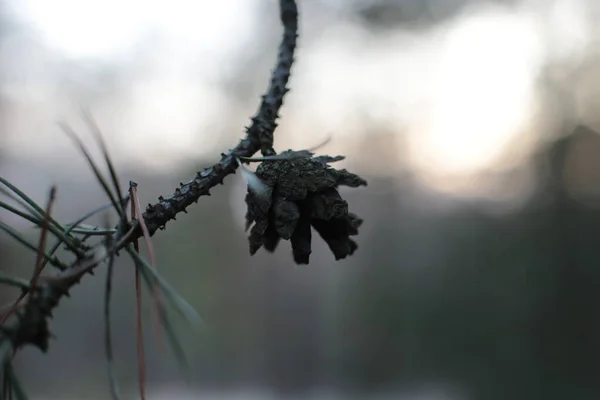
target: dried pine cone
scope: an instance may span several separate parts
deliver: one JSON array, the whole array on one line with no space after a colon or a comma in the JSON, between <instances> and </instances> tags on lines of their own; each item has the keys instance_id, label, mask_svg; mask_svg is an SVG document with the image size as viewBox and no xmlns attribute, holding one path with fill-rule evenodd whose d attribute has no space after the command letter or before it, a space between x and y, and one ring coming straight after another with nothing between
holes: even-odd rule
<instances>
[{"instance_id":1,"label":"dried pine cone","mask_svg":"<svg viewBox=\"0 0 600 400\"><path fill-rule=\"evenodd\" d=\"M337 187L343 185L351 187L366 186L367 182L358 176L343 170L332 169L327 163L342 159L344 157L312 156L292 157L293 151L282 152L275 160L263 161L256 170L256 175L264 185L260 190L249 188L246 198L248 209L246 216L246 225L247 229L253 224L249 238L251 256L262 247L271 252L275 250L281 238L291 241L294 259L297 264L308 264L311 251L311 225L326 242L337 260L345 258L357 249L357 244L348 236L357 235L362 220L348 211L348 203L338 194Z\"/></svg>"}]
</instances>

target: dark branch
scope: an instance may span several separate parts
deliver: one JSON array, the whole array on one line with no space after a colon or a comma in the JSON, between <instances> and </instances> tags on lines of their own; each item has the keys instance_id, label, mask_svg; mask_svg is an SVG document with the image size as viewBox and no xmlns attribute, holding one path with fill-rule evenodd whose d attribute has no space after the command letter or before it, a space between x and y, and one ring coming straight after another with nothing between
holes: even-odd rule
<instances>
[{"instance_id":1,"label":"dark branch","mask_svg":"<svg viewBox=\"0 0 600 400\"><path fill-rule=\"evenodd\" d=\"M178 188L174 193L167 198L159 198L159 202L153 205L148 205L143 217L151 235L158 229L163 227L179 213L198 200L201 195L210 195L209 190L215 186L223 183L223 179L228 175L234 173L237 167L235 157L250 157L260 150L264 156L276 154L273 149L273 133L277 126L276 120L285 95L288 90L286 86L290 76L297 36L298 18L297 6L294 0L280 0L280 16L284 29L283 38L279 47L278 60L275 68L272 73L271 81L267 93L263 96L258 110L255 116L251 118L252 124L246 129L247 135L235 148L224 154L218 163L197 173L194 179ZM133 238L141 236L141 230L137 229Z\"/></svg>"},{"instance_id":2,"label":"dark branch","mask_svg":"<svg viewBox=\"0 0 600 400\"><path fill-rule=\"evenodd\" d=\"M294 0L280 0L280 16L284 29L283 38L279 48L278 58L267 93L263 96L258 110L255 116L251 118L252 123L246 130L246 137L233 149L227 153L223 153L218 163L197 173L196 177L186 184L181 184L169 198L160 197L158 203L148 206L143 217L151 236L179 213L198 200L201 195L209 195L209 190L218 184L222 184L225 177L235 172L237 166L236 157L251 157L260 150L264 156L273 155L273 133L277 126L276 120L286 92L297 38L298 18L297 6ZM0 327L0 338L5 335L11 342L14 350L28 344L36 346L43 351L47 351L50 334L48 328L48 319L62 297L68 294L70 288L77 283L87 273L92 273L95 267L122 248L142 236L142 232L139 222L134 222L127 234L117 238L116 245L112 248L106 249L104 244L94 247L83 255L69 268L50 278L41 278L36 290L30 292L30 298L23 312L17 314L17 321L10 326Z\"/></svg>"}]
</instances>

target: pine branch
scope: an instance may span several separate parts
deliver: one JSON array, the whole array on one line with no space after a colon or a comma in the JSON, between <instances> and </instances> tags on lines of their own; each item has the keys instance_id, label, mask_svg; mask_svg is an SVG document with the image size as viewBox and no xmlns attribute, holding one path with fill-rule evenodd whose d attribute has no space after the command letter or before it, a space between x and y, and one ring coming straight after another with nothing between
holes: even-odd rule
<instances>
[{"instance_id":1,"label":"pine branch","mask_svg":"<svg viewBox=\"0 0 600 400\"><path fill-rule=\"evenodd\" d=\"M357 235L362 220L348 211L348 204L337 191L338 186L358 187L368 185L365 180L345 170L336 170L327 165L344 157L316 156L311 150L286 151L277 156L273 148L274 134L291 72L298 33L298 12L295 0L279 0L280 19L284 29L276 63L267 91L262 97L257 111L246 130L245 136L236 147L221 155L220 161L198 173L187 183L181 183L169 197L160 196L157 203L148 205L138 220L140 210L134 190L129 197L123 197L116 172L98 127L88 113L83 114L101 149L111 178L105 178L80 139L65 123L61 125L78 146L90 165L98 182L111 202L110 206L119 218L119 224L111 229L79 225L88 217L104 209L95 210L72 224L63 226L50 216L53 195L49 200L47 210L43 209L1 176L0 183L8 188L25 212L0 201L1 207L42 227L40 243L36 246L6 224L0 222L0 228L30 249L37 252L36 273L30 282L0 275L0 284L10 285L21 290L23 302L18 301L5 312L0 312L0 363L9 373L3 373L3 395L20 394L20 386L12 373L11 361L18 350L29 344L47 352L50 338L49 323L52 312L75 284L101 264L108 263L109 274L105 294L105 340L113 398L118 398L117 384L112 371L112 349L110 333L110 276L115 256L122 250L131 257L136 267L138 296L141 277L157 301L158 315L176 357L185 364L185 355L173 332L158 293L164 294L166 300L192 325L202 325L202 320L195 310L157 273L150 250L150 262L146 261L135 246L142 235L151 250L150 237L201 197L242 166L242 161L263 161L255 173L245 170L246 178L253 178L246 197L248 208L246 219L248 227L254 223L249 237L250 255L262 247L268 251L274 251L281 239L291 241L294 259L299 264L308 264L311 251L311 226L325 241L338 261L353 254L359 246L349 237ZM62 243L75 259L70 263L61 262L54 254ZM53 276L38 276L47 262L59 271ZM58 240L50 251L46 251L46 235L54 235ZM126 207L130 199L135 212L128 221ZM93 244L85 241L101 235L103 240ZM143 370L141 370L140 393L144 398ZM262 155L261 159L250 159L258 150ZM3 323L11 314L13 318L11 325ZM257 185L265 189L259 194L255 193ZM143 368L143 356L139 365Z\"/></svg>"},{"instance_id":2,"label":"pine branch","mask_svg":"<svg viewBox=\"0 0 600 400\"><path fill-rule=\"evenodd\" d=\"M225 177L236 172L237 166L236 157L251 157L261 149L264 156L273 154L273 135L279 110L283 103L283 98L288 91L287 86L293 61L293 56L296 45L298 22L298 14L295 0L280 0L280 18L284 29L283 38L279 48L278 59L267 92L263 95L257 114L251 118L252 124L246 128L246 135L234 149L222 154L219 162L197 173L195 177L186 184L182 184L167 198L159 197L159 202L148 206L143 216L148 231L151 236L160 228L164 228L167 222L174 220L177 214L181 212L204 195L210 195L209 190L222 183ZM29 291L29 300L23 309L17 313L16 321L8 326L0 326L0 345L5 346L8 340L13 350L4 354L14 354L19 348L31 344L46 353L49 345L50 332L48 328L48 319L52 317L52 311L59 303L63 296L68 296L70 288L79 282L85 274L90 273L100 264L106 261L120 250L127 247L143 235L139 221L134 221L125 233L123 224L118 228L111 248L104 241L78 255L76 261L53 277L40 277L35 287ZM115 204L114 209L121 211L121 205Z\"/></svg>"},{"instance_id":3,"label":"pine branch","mask_svg":"<svg viewBox=\"0 0 600 400\"><path fill-rule=\"evenodd\" d=\"M186 208L197 201L202 195L210 195L210 189L222 183L225 177L236 172L237 166L235 157L251 157L261 149L264 156L275 154L273 148L273 134L277 126L276 120L285 95L288 91L287 86L293 61L293 57L297 39L298 17L297 7L294 0L280 0L280 16L284 29L283 38L279 47L279 52L276 66L272 73L270 84L266 93L262 98L258 111L251 119L252 123L246 130L246 137L233 149L227 153L223 153L220 161L211 167L198 172L195 178L185 184L180 184L173 194L166 198L159 197L159 202L153 205L148 205L143 217L151 235L159 228L163 229L168 221L173 220L178 213L185 212ZM137 224L132 238L140 237L142 233Z\"/></svg>"}]
</instances>

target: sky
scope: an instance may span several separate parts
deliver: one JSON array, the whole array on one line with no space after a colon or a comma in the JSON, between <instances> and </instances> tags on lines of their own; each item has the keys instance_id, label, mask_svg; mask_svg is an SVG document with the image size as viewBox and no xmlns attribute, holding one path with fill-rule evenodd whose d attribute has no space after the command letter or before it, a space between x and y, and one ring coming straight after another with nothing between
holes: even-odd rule
<instances>
[{"instance_id":1,"label":"sky","mask_svg":"<svg viewBox=\"0 0 600 400\"><path fill-rule=\"evenodd\" d=\"M332 1L321 18L329 18L327 27L309 41L300 41L291 84L293 89L286 99L278 146L308 148L332 134L331 152L351 152L364 130L363 117L403 138L399 146L408 146L409 163L424 176L429 185L448 186L448 176L465 177L486 169L510 168L530 152L535 141L535 117L539 101L536 83L545 64L555 60L577 63L591 44L587 0L525 1L513 8L479 2L430 29L415 32L399 29L379 37L341 12L343 5ZM153 168L171 164L174 157L212 153L221 142L215 140L215 132L239 125L237 132L229 132L231 139L241 135L248 117L237 117L220 128L216 125L230 109L240 109L217 85L226 65L240 61L237 56L252 47L252 40L266 26L264 5L275 0L230 0L221 2L114 0L99 1L55 0L16 0L8 2L15 18L27 26L39 49L21 57L17 69L23 78L3 88L18 104L15 120L8 123L8 130L20 132L5 139L14 151L47 154L51 146L69 146L52 126L57 118L75 119L79 99L61 86L57 64L45 60L67 59L69 66L116 65L126 79L126 89L107 90L106 99L94 101L91 110L114 142L115 156ZM302 19L314 18L327 1L313 1L300 6L301 29L310 29L311 23ZM155 41L152 50L140 53L140 43L150 37ZM262 81L250 85L260 93L267 84ZM278 20L275 11L270 22ZM274 61L266 60L269 70ZM26 67L36 62L37 68ZM281 32L273 30L274 38Z\"/></svg>"}]
</instances>

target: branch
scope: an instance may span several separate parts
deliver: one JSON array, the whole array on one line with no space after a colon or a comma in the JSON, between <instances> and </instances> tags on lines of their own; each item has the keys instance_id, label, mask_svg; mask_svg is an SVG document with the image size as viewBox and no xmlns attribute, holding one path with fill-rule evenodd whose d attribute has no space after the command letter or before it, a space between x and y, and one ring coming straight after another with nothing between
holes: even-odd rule
<instances>
[{"instance_id":1,"label":"branch","mask_svg":"<svg viewBox=\"0 0 600 400\"><path fill-rule=\"evenodd\" d=\"M198 200L200 196L210 195L210 189L223 182L224 178L228 175L234 173L237 167L235 157L250 157L260 150L264 156L276 154L273 149L273 133L277 126L276 120L285 95L288 90L286 86L288 82L293 61L293 56L296 45L298 23L297 22L298 14L295 0L280 0L280 16L284 29L283 38L280 44L276 67L273 71L269 87L261 102L258 110L255 116L251 118L252 123L246 130L246 137L233 149L227 153L223 153L220 161L211 167L198 172L195 178L185 184L180 184L173 194L166 198L159 197L159 202L153 205L148 205L143 217L151 236L160 228L163 229L168 221L173 220L178 213L185 212L186 208ZM143 235L138 223L131 240Z\"/></svg>"},{"instance_id":2,"label":"branch","mask_svg":"<svg viewBox=\"0 0 600 400\"><path fill-rule=\"evenodd\" d=\"M209 191L218 184L222 184L227 175L235 173L237 166L236 157L252 157L259 149L264 156L273 155L273 133L277 126L276 121L284 97L288 90L286 86L290 76L297 36L298 14L295 0L279 0L280 17L284 30L277 61L267 92L263 96L256 115L251 118L252 124L246 128L246 135L235 148L221 155L220 161L210 167L198 172L194 178L186 184L182 184L167 198L159 197L159 202L148 206L142 217L151 236L160 228L164 229L167 222L174 220L178 213L183 212L202 195L210 195ZM124 231L118 228L114 243L110 248L104 242L78 255L77 260L69 267L52 277L41 277L34 290L29 291L30 297L22 312L17 313L17 319L11 326L0 326L0 345L8 337L15 352L21 347L29 344L38 347L44 352L48 350L50 334L48 327L48 319L63 296L68 295L69 290L87 273L91 273L101 263L143 235L140 222L135 220L126 234L120 235ZM3 360L0 353L0 365Z\"/></svg>"}]
</instances>

